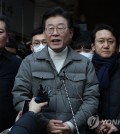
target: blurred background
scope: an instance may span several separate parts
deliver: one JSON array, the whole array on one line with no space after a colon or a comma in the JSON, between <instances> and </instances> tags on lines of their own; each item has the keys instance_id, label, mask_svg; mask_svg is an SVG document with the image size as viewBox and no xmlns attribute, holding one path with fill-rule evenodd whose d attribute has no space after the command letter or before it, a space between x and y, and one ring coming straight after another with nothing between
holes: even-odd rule
<instances>
[{"instance_id":1,"label":"blurred background","mask_svg":"<svg viewBox=\"0 0 120 134\"><path fill-rule=\"evenodd\" d=\"M0 0L0 14L4 14L5 15L9 18L13 31L16 33L18 40L25 42L29 39L32 31L39 26L42 18L43 13L49 8L56 6L61 6L65 9L69 11L72 15L76 23L78 23L81 29L86 30L86 29L90 31L91 31L94 26L99 23L106 23L112 26L118 30L119 33L120 31L120 25L119 27L120 22L120 18L118 14L119 14L120 10L118 2L120 1L104 0Z\"/></svg>"}]
</instances>

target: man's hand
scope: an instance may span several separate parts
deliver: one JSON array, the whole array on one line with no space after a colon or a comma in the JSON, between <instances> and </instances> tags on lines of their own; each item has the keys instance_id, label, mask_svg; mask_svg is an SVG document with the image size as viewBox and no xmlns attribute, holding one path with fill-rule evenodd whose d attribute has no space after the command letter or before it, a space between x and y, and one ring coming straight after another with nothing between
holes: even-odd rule
<instances>
[{"instance_id":1,"label":"man's hand","mask_svg":"<svg viewBox=\"0 0 120 134\"><path fill-rule=\"evenodd\" d=\"M20 111L17 116L15 120L15 122L19 120L20 119L22 115L22 111Z\"/></svg>"},{"instance_id":2,"label":"man's hand","mask_svg":"<svg viewBox=\"0 0 120 134\"><path fill-rule=\"evenodd\" d=\"M57 134L62 133L62 130L60 130L60 127L63 126L63 122L60 120L50 120L47 127L47 131L50 133Z\"/></svg>"},{"instance_id":3,"label":"man's hand","mask_svg":"<svg viewBox=\"0 0 120 134\"><path fill-rule=\"evenodd\" d=\"M67 123L63 123L64 127L61 129L63 130L62 134L72 134L72 132L70 128Z\"/></svg>"},{"instance_id":4,"label":"man's hand","mask_svg":"<svg viewBox=\"0 0 120 134\"><path fill-rule=\"evenodd\" d=\"M116 126L115 127L113 123L108 120L102 120L100 123L99 127L98 128L98 134L101 134L101 132L108 134L111 134L113 132L117 132L118 130L118 128Z\"/></svg>"},{"instance_id":5,"label":"man's hand","mask_svg":"<svg viewBox=\"0 0 120 134\"><path fill-rule=\"evenodd\" d=\"M71 130L67 124L68 123L64 123L60 120L50 120L47 128L48 132L52 134L70 134L71 132Z\"/></svg>"},{"instance_id":6,"label":"man's hand","mask_svg":"<svg viewBox=\"0 0 120 134\"><path fill-rule=\"evenodd\" d=\"M48 102L37 103L35 102L35 98L32 98L29 104L29 111L31 111L35 113L36 113L40 112L42 107L46 106L48 103Z\"/></svg>"},{"instance_id":7,"label":"man's hand","mask_svg":"<svg viewBox=\"0 0 120 134\"><path fill-rule=\"evenodd\" d=\"M118 128L112 124L111 124L107 127L109 127L109 130L107 134L111 134L113 132L117 132L118 130Z\"/></svg>"}]
</instances>

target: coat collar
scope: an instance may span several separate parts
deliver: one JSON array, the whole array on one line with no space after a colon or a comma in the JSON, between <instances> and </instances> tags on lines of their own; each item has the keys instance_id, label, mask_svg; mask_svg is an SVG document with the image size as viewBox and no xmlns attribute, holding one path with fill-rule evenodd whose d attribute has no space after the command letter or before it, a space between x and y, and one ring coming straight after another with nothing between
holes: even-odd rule
<instances>
[{"instance_id":1,"label":"coat collar","mask_svg":"<svg viewBox=\"0 0 120 134\"><path fill-rule=\"evenodd\" d=\"M81 61L82 59L82 58L79 53L78 53L72 49L73 48L68 47L68 53L66 59L62 68L63 68L69 64L73 61ZM44 60L49 61L52 67L56 70L53 62L51 58L50 57L48 50L48 49L47 45L42 51L35 53L37 55L36 58L38 60Z\"/></svg>"},{"instance_id":2,"label":"coat collar","mask_svg":"<svg viewBox=\"0 0 120 134\"><path fill-rule=\"evenodd\" d=\"M68 48L68 52L67 56L66 61L78 60L78 61L82 59L80 55L81 54L79 54L71 48L69 46ZM37 57L36 57L39 61L39 59L43 59L50 60L51 59L48 51L48 47L46 46L43 50L37 53Z\"/></svg>"}]
</instances>

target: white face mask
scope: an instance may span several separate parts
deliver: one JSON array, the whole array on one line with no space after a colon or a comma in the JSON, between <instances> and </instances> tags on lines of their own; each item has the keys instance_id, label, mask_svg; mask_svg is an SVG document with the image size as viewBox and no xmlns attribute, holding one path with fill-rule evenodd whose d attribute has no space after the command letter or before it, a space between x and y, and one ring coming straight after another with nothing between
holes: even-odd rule
<instances>
[{"instance_id":1,"label":"white face mask","mask_svg":"<svg viewBox=\"0 0 120 134\"><path fill-rule=\"evenodd\" d=\"M33 52L37 52L42 50L46 45L40 44L38 45L32 46L33 50Z\"/></svg>"},{"instance_id":2,"label":"white face mask","mask_svg":"<svg viewBox=\"0 0 120 134\"><path fill-rule=\"evenodd\" d=\"M92 60L93 54L93 53L80 52L81 55L83 55L91 60Z\"/></svg>"}]
</instances>

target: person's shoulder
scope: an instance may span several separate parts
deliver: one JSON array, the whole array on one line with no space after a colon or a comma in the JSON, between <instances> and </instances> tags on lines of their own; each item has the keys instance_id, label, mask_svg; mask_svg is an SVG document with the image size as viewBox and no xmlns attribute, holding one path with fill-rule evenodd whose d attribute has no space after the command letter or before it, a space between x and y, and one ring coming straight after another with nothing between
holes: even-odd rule
<instances>
[{"instance_id":1,"label":"person's shoulder","mask_svg":"<svg viewBox=\"0 0 120 134\"><path fill-rule=\"evenodd\" d=\"M69 53L68 54L77 59L80 59L85 57L80 54L75 50L70 47L68 47L68 51Z\"/></svg>"},{"instance_id":2,"label":"person's shoulder","mask_svg":"<svg viewBox=\"0 0 120 134\"><path fill-rule=\"evenodd\" d=\"M6 52L6 57L11 61L15 63L16 63L20 64L22 61L22 59L17 57L16 55L8 52Z\"/></svg>"},{"instance_id":3,"label":"person's shoulder","mask_svg":"<svg viewBox=\"0 0 120 134\"><path fill-rule=\"evenodd\" d=\"M14 66L14 68L19 68L20 65L22 61L23 60L17 57L15 56L17 55L14 55L11 57L12 63Z\"/></svg>"},{"instance_id":4,"label":"person's shoulder","mask_svg":"<svg viewBox=\"0 0 120 134\"><path fill-rule=\"evenodd\" d=\"M90 61L90 59L83 55L74 50L76 54L76 56L81 57L79 58L85 61Z\"/></svg>"},{"instance_id":5,"label":"person's shoulder","mask_svg":"<svg viewBox=\"0 0 120 134\"><path fill-rule=\"evenodd\" d=\"M34 52L26 56L23 60L24 61L26 61L31 62L36 61L37 56L38 58L38 53Z\"/></svg>"},{"instance_id":6,"label":"person's shoulder","mask_svg":"<svg viewBox=\"0 0 120 134\"><path fill-rule=\"evenodd\" d=\"M34 52L30 54L25 57L24 59L30 60L34 60L32 59L37 57L37 56L35 52Z\"/></svg>"}]
</instances>

